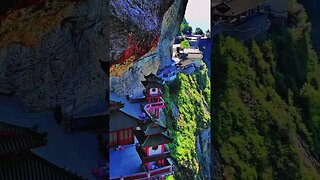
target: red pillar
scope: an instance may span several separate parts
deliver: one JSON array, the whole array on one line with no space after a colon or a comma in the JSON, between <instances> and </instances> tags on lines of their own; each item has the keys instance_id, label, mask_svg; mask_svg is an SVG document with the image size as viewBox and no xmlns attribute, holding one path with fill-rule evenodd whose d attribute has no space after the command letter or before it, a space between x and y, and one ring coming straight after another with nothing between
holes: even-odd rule
<instances>
[{"instance_id":1,"label":"red pillar","mask_svg":"<svg viewBox=\"0 0 320 180\"><path fill-rule=\"evenodd\" d=\"M149 148L147 148L149 147L145 148L147 158L148 156L149 158ZM146 166L149 171L150 168L150 163L146 163Z\"/></svg>"},{"instance_id":2,"label":"red pillar","mask_svg":"<svg viewBox=\"0 0 320 180\"><path fill-rule=\"evenodd\" d=\"M166 152L165 151L165 145L163 143L162 148L162 153ZM164 165L164 158L162 161L162 165Z\"/></svg>"}]
</instances>

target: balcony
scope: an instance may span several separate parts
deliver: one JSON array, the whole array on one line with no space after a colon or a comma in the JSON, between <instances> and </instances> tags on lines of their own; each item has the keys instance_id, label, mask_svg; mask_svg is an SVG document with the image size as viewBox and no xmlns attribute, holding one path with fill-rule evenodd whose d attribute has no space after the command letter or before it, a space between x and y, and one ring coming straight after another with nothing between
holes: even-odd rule
<instances>
[{"instance_id":1,"label":"balcony","mask_svg":"<svg viewBox=\"0 0 320 180\"><path fill-rule=\"evenodd\" d=\"M138 153L137 154L136 147L134 146L128 146L123 150L114 151L116 150L110 150L110 179L115 180L123 180L146 179L150 178L151 179L156 179L167 176L173 174L173 165L170 159L168 158L165 159L165 164L164 166L157 169L151 170L146 170L143 165Z\"/></svg>"},{"instance_id":2,"label":"balcony","mask_svg":"<svg viewBox=\"0 0 320 180\"><path fill-rule=\"evenodd\" d=\"M251 39L255 39L257 37L261 36L261 40L266 38L266 33L269 28L270 24L268 17L268 14L264 13L258 13L254 15L256 16L251 16L250 18L244 19L246 20L240 23L242 24L231 25L225 22L219 22L215 23L212 29L212 34L213 36L221 33L226 36L230 36L237 39L238 40L242 41L246 41Z\"/></svg>"}]
</instances>

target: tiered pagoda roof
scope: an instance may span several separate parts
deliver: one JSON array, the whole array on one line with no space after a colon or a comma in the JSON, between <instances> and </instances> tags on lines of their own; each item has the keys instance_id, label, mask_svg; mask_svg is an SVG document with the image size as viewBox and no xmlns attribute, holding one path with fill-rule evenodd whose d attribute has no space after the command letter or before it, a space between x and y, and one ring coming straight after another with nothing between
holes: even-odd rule
<instances>
[{"instance_id":1,"label":"tiered pagoda roof","mask_svg":"<svg viewBox=\"0 0 320 180\"><path fill-rule=\"evenodd\" d=\"M174 140L165 134L166 128L155 122L151 120L147 120L144 124L140 125L140 129L133 132L139 142L140 146L137 146L136 149L143 163L151 162L154 161L167 158L170 157L170 152L168 151L161 154L151 156L147 156L146 152L143 149L145 148L157 146L170 143Z\"/></svg>"},{"instance_id":2,"label":"tiered pagoda roof","mask_svg":"<svg viewBox=\"0 0 320 180\"><path fill-rule=\"evenodd\" d=\"M160 78L154 74L152 73L148 74L150 75L144 76L146 80L150 82L154 82L158 81L161 82L162 81L161 78Z\"/></svg>"},{"instance_id":3,"label":"tiered pagoda roof","mask_svg":"<svg viewBox=\"0 0 320 180\"><path fill-rule=\"evenodd\" d=\"M155 88L163 88L163 83L161 83L157 81L156 82L152 81L141 81L141 82L146 89Z\"/></svg>"},{"instance_id":4,"label":"tiered pagoda roof","mask_svg":"<svg viewBox=\"0 0 320 180\"><path fill-rule=\"evenodd\" d=\"M42 146L46 144L47 133L37 133L36 127L32 128L26 128L0 122L0 179L6 180L17 179L53 179L51 180L84 179L71 172L57 166L45 160L31 152L30 149Z\"/></svg>"},{"instance_id":5,"label":"tiered pagoda roof","mask_svg":"<svg viewBox=\"0 0 320 180\"><path fill-rule=\"evenodd\" d=\"M159 134L166 131L167 129L163 126L157 123L156 123L150 119L148 119L145 123L141 124L140 127L141 131L143 131L145 135L152 135Z\"/></svg>"},{"instance_id":6,"label":"tiered pagoda roof","mask_svg":"<svg viewBox=\"0 0 320 180\"><path fill-rule=\"evenodd\" d=\"M147 136L142 132L144 131L136 130L135 129L134 134L139 142L142 148L148 147L152 147L157 146L163 144L167 144L172 142L172 138L171 138L164 133L162 133L154 135Z\"/></svg>"},{"instance_id":7,"label":"tiered pagoda roof","mask_svg":"<svg viewBox=\"0 0 320 180\"><path fill-rule=\"evenodd\" d=\"M155 122L150 119L147 120L147 121L139 126L141 128L139 129L134 131L134 133L142 148L149 147L157 146L163 144L167 144L172 142L172 138L171 138L165 134L167 133L165 133L167 129L161 125Z\"/></svg>"},{"instance_id":8,"label":"tiered pagoda roof","mask_svg":"<svg viewBox=\"0 0 320 180\"><path fill-rule=\"evenodd\" d=\"M164 84L164 81L160 78L152 73L146 76L145 77L146 80L145 81L141 81L141 82L144 86L144 87L148 89L149 88L162 88Z\"/></svg>"}]
</instances>

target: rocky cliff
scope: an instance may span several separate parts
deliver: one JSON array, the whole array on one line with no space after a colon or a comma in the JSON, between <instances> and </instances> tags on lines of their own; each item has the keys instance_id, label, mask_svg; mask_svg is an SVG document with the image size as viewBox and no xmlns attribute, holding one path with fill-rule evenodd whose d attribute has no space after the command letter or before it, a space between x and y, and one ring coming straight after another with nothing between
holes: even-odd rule
<instances>
[{"instance_id":1,"label":"rocky cliff","mask_svg":"<svg viewBox=\"0 0 320 180\"><path fill-rule=\"evenodd\" d=\"M107 85L107 77L101 67L100 60L106 61L108 58L108 50L106 42L108 42L107 25L107 10L108 2L97 0L87 1L83 0L79 1L60 1L56 0L52 1L43 1L33 4L26 0L20 0L15 4L7 5L7 9L2 9L2 19L0 31L1 38L0 47L0 77L3 89L0 92L5 88L14 89L31 111L40 111L48 109L58 105L73 107L77 105L79 111L87 111L95 106L103 104Z\"/></svg>"},{"instance_id":2,"label":"rocky cliff","mask_svg":"<svg viewBox=\"0 0 320 180\"><path fill-rule=\"evenodd\" d=\"M133 94L140 92L143 87L140 82L147 75L151 73L156 73L158 69L166 65L170 62L171 58L170 46L172 45L174 39L177 34L186 9L187 0L174 0L152 1L153 2L139 0L141 1L111 1L113 10L110 12L112 26L110 39L111 45L111 50L110 55L114 63L111 67L110 76L110 90L122 95ZM122 12L124 8L129 9L128 11Z\"/></svg>"},{"instance_id":3,"label":"rocky cliff","mask_svg":"<svg viewBox=\"0 0 320 180\"><path fill-rule=\"evenodd\" d=\"M0 31L1 40L0 45L0 94L15 94L21 97L31 111L40 111L52 108L57 105L61 105L64 111L72 111L77 114L89 114L100 113L106 105L104 101L108 78L105 62L111 61L111 90L122 95L140 91L142 87L139 83L143 76L151 72L155 73L160 65L165 63L170 57L170 45L179 28L187 2L182 0L157 0L153 1L143 0L112 0L108 1L94 0L35 0L16 0L14 1L4 1L0 9L1 24Z\"/></svg>"}]
</instances>

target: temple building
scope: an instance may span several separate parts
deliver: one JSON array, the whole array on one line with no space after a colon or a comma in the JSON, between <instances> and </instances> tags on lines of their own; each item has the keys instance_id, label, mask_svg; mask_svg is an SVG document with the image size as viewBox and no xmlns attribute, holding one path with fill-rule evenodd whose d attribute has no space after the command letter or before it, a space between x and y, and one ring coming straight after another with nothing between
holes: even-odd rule
<instances>
[{"instance_id":1,"label":"temple building","mask_svg":"<svg viewBox=\"0 0 320 180\"><path fill-rule=\"evenodd\" d=\"M212 2L212 11L211 9L212 17L212 35L222 34L226 36L230 36L235 38L241 41L245 41L255 39L267 39L267 31L269 28L269 23L268 14L265 8L267 0L220 0Z\"/></svg>"},{"instance_id":2,"label":"temple building","mask_svg":"<svg viewBox=\"0 0 320 180\"><path fill-rule=\"evenodd\" d=\"M267 38L267 32L271 24L273 28L281 28L286 26L287 17L289 5L287 0L213 0L212 7L212 35L222 34L226 36L230 36L235 38L240 41L257 40L263 40Z\"/></svg>"},{"instance_id":3,"label":"temple building","mask_svg":"<svg viewBox=\"0 0 320 180\"><path fill-rule=\"evenodd\" d=\"M0 123L0 179L5 180L18 179L16 180L25 179L49 179L56 180L83 179L83 178L64 169L59 167L37 155L30 150L38 147L45 146L47 142L47 133L38 133L36 127L30 128L25 128L1 122Z\"/></svg>"},{"instance_id":4,"label":"temple building","mask_svg":"<svg viewBox=\"0 0 320 180\"><path fill-rule=\"evenodd\" d=\"M136 148L139 155L143 163L146 167L149 171L150 170L168 165L167 158L171 157L170 156L170 152L166 149L165 148L165 144L171 143L172 139L165 134L166 130L166 128L156 123L151 120L147 120L149 121L145 123L135 130L134 133L137 138L139 142L139 143Z\"/></svg>"},{"instance_id":5,"label":"temple building","mask_svg":"<svg viewBox=\"0 0 320 180\"><path fill-rule=\"evenodd\" d=\"M110 124L109 131L109 147L123 146L133 144L134 142L134 136L132 130L139 126L139 120L123 112L118 109L114 109L110 111L110 119L109 126ZM114 104L115 102L110 103ZM122 106L118 106L119 108ZM115 106L114 105L110 105L113 106Z\"/></svg>"},{"instance_id":6,"label":"temple building","mask_svg":"<svg viewBox=\"0 0 320 180\"><path fill-rule=\"evenodd\" d=\"M160 78L153 74L149 74L151 75L145 77L146 79L146 81L144 81L140 82L144 85L145 89L144 93L146 98L146 105L144 105L144 111L151 117L155 119L159 119L160 117L160 110L164 108L165 108L164 100L162 98L163 94L162 91L164 83L163 82Z\"/></svg>"},{"instance_id":7,"label":"temple building","mask_svg":"<svg viewBox=\"0 0 320 180\"><path fill-rule=\"evenodd\" d=\"M149 74L151 75L145 76L146 81L143 81L141 82L145 88L144 93L144 94L146 98L147 103L158 102L159 102L162 95L163 95L162 91L163 85L164 84L161 78L160 78L153 74Z\"/></svg>"},{"instance_id":8,"label":"temple building","mask_svg":"<svg viewBox=\"0 0 320 180\"><path fill-rule=\"evenodd\" d=\"M144 78L147 80L141 83L147 88L144 90L145 100L143 108L139 108L139 104L129 102L128 99L112 95L110 99L111 100L111 108L109 121L110 129L109 135L110 179L149 179L162 180L167 176L173 174L173 163L170 159L170 152L166 146L174 140L168 136L166 127L157 122L160 115L160 110L165 107L162 95L163 81L154 74L150 74ZM145 116L136 115L137 111Z\"/></svg>"}]
</instances>

